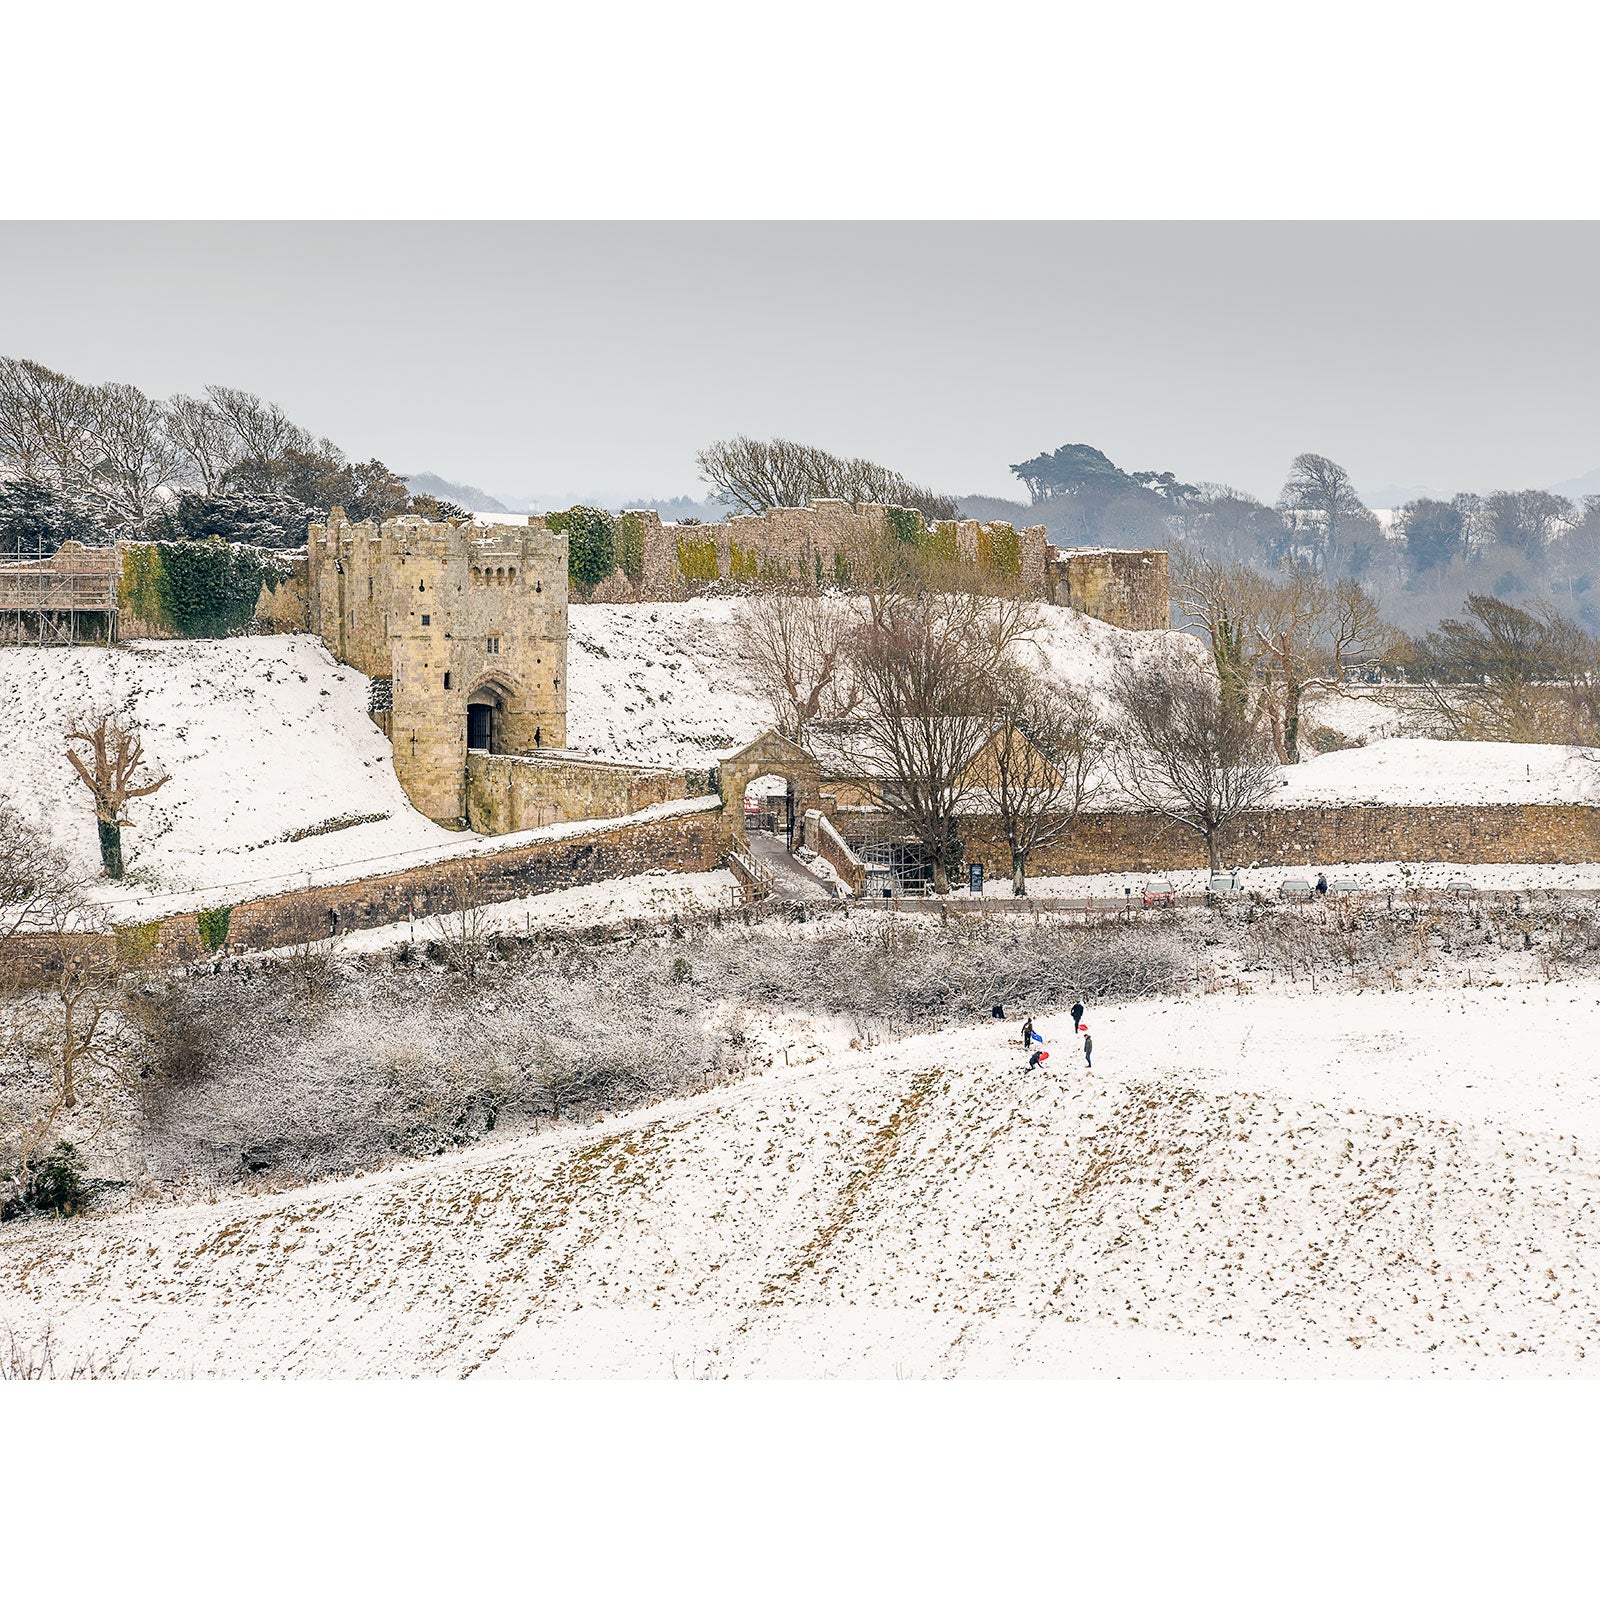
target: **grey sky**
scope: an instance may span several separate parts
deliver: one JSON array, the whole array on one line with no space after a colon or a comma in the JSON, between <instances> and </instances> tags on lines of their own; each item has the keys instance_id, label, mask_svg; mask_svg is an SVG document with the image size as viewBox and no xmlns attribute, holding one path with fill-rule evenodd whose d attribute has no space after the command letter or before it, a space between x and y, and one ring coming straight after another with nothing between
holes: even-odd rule
<instances>
[{"instance_id":1,"label":"grey sky","mask_svg":"<svg viewBox=\"0 0 1600 1600\"><path fill-rule=\"evenodd\" d=\"M1387 484L1464 488L1543 486L1600 468L1599 224L0 224L0 352L29 356L87 379L124 378L157 395L219 382L258 391L351 452L514 495L700 494L693 453L715 436L781 434L882 461L941 490L1021 496L1006 464L1071 440L1097 444L1121 465L1231 483L1272 498L1294 453L1311 449L1343 461L1368 497Z\"/></svg>"}]
</instances>

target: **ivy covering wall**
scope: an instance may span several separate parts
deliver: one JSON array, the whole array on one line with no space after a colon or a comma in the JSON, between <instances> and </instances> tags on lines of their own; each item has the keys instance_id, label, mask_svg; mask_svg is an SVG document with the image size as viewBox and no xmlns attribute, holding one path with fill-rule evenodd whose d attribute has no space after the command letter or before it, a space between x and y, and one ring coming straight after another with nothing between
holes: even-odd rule
<instances>
[{"instance_id":1,"label":"ivy covering wall","mask_svg":"<svg viewBox=\"0 0 1600 1600\"><path fill-rule=\"evenodd\" d=\"M676 546L678 569L686 582L713 582L720 576L716 543L711 539L698 539L686 538L679 535Z\"/></svg>"},{"instance_id":2,"label":"ivy covering wall","mask_svg":"<svg viewBox=\"0 0 1600 1600\"><path fill-rule=\"evenodd\" d=\"M617 563L631 584L636 587L642 582L644 569L644 539L645 519L636 512L625 512L617 518L616 547Z\"/></svg>"},{"instance_id":3,"label":"ivy covering wall","mask_svg":"<svg viewBox=\"0 0 1600 1600\"><path fill-rule=\"evenodd\" d=\"M248 631L263 587L274 591L283 576L277 561L254 548L211 538L197 541L145 542L124 546L119 604L155 633L187 638L224 637Z\"/></svg>"},{"instance_id":4,"label":"ivy covering wall","mask_svg":"<svg viewBox=\"0 0 1600 1600\"><path fill-rule=\"evenodd\" d=\"M977 556L979 564L1001 578L1014 579L1021 577L1022 549L1021 537L1015 528L1005 523L980 524L977 534Z\"/></svg>"},{"instance_id":5,"label":"ivy covering wall","mask_svg":"<svg viewBox=\"0 0 1600 1600\"><path fill-rule=\"evenodd\" d=\"M605 510L579 505L565 511L550 513L545 518L546 526L554 533L568 537L569 586L578 594L586 595L613 573L618 565L619 527L617 521ZM639 560L642 569L642 539Z\"/></svg>"}]
</instances>

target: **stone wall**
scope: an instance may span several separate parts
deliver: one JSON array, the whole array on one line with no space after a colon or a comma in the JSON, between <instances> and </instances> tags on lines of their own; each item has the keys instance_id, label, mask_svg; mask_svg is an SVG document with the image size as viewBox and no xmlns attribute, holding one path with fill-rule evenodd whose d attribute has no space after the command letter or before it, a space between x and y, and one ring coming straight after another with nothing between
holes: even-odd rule
<instances>
[{"instance_id":1,"label":"stone wall","mask_svg":"<svg viewBox=\"0 0 1600 1600\"><path fill-rule=\"evenodd\" d=\"M311 631L311 598L308 558L301 555L294 558L289 573L279 581L275 589L263 588L255 606L254 623L257 632L267 634Z\"/></svg>"},{"instance_id":2,"label":"stone wall","mask_svg":"<svg viewBox=\"0 0 1600 1600\"><path fill-rule=\"evenodd\" d=\"M1052 549L1050 555L1051 598L1056 602L1111 624L1136 631L1170 628L1168 557L1166 550Z\"/></svg>"},{"instance_id":3,"label":"stone wall","mask_svg":"<svg viewBox=\"0 0 1600 1600\"><path fill-rule=\"evenodd\" d=\"M466 767L468 825L476 832L499 835L567 821L628 815L659 803L687 798L687 781L683 772L546 753L530 756L507 756L469 751Z\"/></svg>"},{"instance_id":4,"label":"stone wall","mask_svg":"<svg viewBox=\"0 0 1600 1600\"><path fill-rule=\"evenodd\" d=\"M515 755L566 745L567 540L539 526L432 523L414 515L352 525L337 508L326 523L309 529L308 552L312 624L334 656L372 677L392 680L390 730L397 776L416 809L442 824L463 825L467 816L466 771L469 705L485 708L491 753Z\"/></svg>"},{"instance_id":5,"label":"stone wall","mask_svg":"<svg viewBox=\"0 0 1600 1600\"><path fill-rule=\"evenodd\" d=\"M898 507L815 498L803 507L772 508L759 515L738 515L714 524L667 524L653 509L626 513L642 531L641 581L634 586L618 571L587 597L597 601L681 600L719 584L785 579L818 588L849 587L852 573L865 571L873 550L890 536L890 518L905 515ZM1008 525L964 521L938 524L929 536L970 564L1015 554L1018 577L1027 590L1041 598L1049 598L1048 539L1042 526L1016 531Z\"/></svg>"},{"instance_id":6,"label":"stone wall","mask_svg":"<svg viewBox=\"0 0 1600 1600\"><path fill-rule=\"evenodd\" d=\"M618 570L584 598L607 602L678 600L704 591L711 586L785 579L817 588L850 587L854 575L868 570L874 549L893 536L892 522L908 515L903 510L877 504L815 499L803 507L779 508L705 525L664 523L653 509L626 513L643 539L640 578L636 585ZM968 564L1001 571L1013 565L1025 592L1133 630L1169 627L1167 554L1162 550L1065 550L1052 547L1042 526L1015 530L1010 524L967 521L936 523L918 537Z\"/></svg>"},{"instance_id":7,"label":"stone wall","mask_svg":"<svg viewBox=\"0 0 1600 1600\"><path fill-rule=\"evenodd\" d=\"M1579 805L1361 806L1269 809L1243 818L1224 841L1224 861L1231 866L1313 867L1328 863L1397 861L1441 861L1453 863L1522 862L1533 864L1600 861L1600 807ZM1144 813L1097 813L1081 816L1065 836L1033 853L1028 869L1031 876L1077 875L1110 872L1162 872L1207 866L1203 842L1196 834ZM968 860L983 860L987 876L1009 876L1009 852L993 819L970 819L960 828Z\"/></svg>"},{"instance_id":8,"label":"stone wall","mask_svg":"<svg viewBox=\"0 0 1600 1600\"><path fill-rule=\"evenodd\" d=\"M450 913L463 890L484 905L654 870L699 872L717 869L723 853L719 812L715 807L673 816L636 821L622 818L615 826L511 847L466 861L436 863L346 884L292 891L235 905L229 919L227 945L240 950L266 950L326 939L331 935ZM170 960L194 960L209 954L200 936L196 912L171 916L143 929L123 928L121 940ZM43 971L57 944L43 938L15 940L6 953L26 971ZM118 935L84 936L103 950L108 966L117 948Z\"/></svg>"}]
</instances>

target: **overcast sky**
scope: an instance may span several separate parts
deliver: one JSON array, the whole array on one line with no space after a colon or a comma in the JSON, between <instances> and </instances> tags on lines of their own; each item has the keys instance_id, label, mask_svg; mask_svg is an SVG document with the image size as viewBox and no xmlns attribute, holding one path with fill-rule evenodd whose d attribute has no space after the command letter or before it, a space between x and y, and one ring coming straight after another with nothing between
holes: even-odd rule
<instances>
[{"instance_id":1,"label":"overcast sky","mask_svg":"<svg viewBox=\"0 0 1600 1600\"><path fill-rule=\"evenodd\" d=\"M1389 487L1474 488L1546 486L1600 469L1600 224L406 224L0 224L0 348L94 380L127 379L157 396L218 382L258 391L359 458L376 454L400 472L431 471L505 496L588 497L700 494L693 454L708 440L737 433L786 436L877 459L942 491L1022 496L1007 464L1069 441L1098 445L1120 465L1230 483L1272 499L1294 454L1311 449L1342 461L1374 505Z\"/></svg>"}]
</instances>

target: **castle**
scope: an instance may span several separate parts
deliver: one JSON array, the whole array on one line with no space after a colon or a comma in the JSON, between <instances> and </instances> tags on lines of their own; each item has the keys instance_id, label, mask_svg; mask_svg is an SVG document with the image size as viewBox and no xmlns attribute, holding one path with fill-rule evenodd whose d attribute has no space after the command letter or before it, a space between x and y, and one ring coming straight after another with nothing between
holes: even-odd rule
<instances>
[{"instance_id":1,"label":"castle","mask_svg":"<svg viewBox=\"0 0 1600 1600\"><path fill-rule=\"evenodd\" d=\"M414 515L354 523L337 508L308 531L307 553L255 601L255 626L265 631L312 630L334 656L372 679L370 711L391 740L396 775L414 807L438 823L492 834L628 814L687 794L687 774L571 755L567 750L568 537L539 516L522 523L432 522ZM663 524L653 510L622 513L614 570L576 599L662 602L774 580L817 588L848 587L871 569L874 551L897 539L1117 626L1144 630L1168 626L1166 552L1159 550L1060 550L1049 546L1043 529L970 521L927 524L915 511L869 503L817 500L714 524ZM51 557L0 564L0 644L171 636L172 620L142 604L137 559L152 547L135 543L88 550L69 542Z\"/></svg>"},{"instance_id":2,"label":"castle","mask_svg":"<svg viewBox=\"0 0 1600 1600\"><path fill-rule=\"evenodd\" d=\"M686 775L566 754L568 538L537 516L522 524L431 523L416 515L354 524L336 507L325 524L309 528L305 586L310 625L333 655L374 679L373 713L390 737L396 774L415 807L436 822L492 833L625 813L686 794ZM821 587L847 582L877 541L915 536L960 563L988 569L1042 598L1131 629L1168 626L1165 551L1060 551L1048 546L1044 529L966 522L933 524L898 508L824 500L709 525L662 523L654 512L628 512L621 519L625 545L617 569L589 598L675 600L715 583L789 579Z\"/></svg>"},{"instance_id":3,"label":"castle","mask_svg":"<svg viewBox=\"0 0 1600 1600\"><path fill-rule=\"evenodd\" d=\"M566 743L568 554L566 538L538 527L433 523L415 515L353 524L336 507L325 524L309 528L307 577L310 623L333 655L376 680L374 710L390 734L397 776L418 811L449 826L470 822L467 773L471 754L524 757L562 750Z\"/></svg>"}]
</instances>

